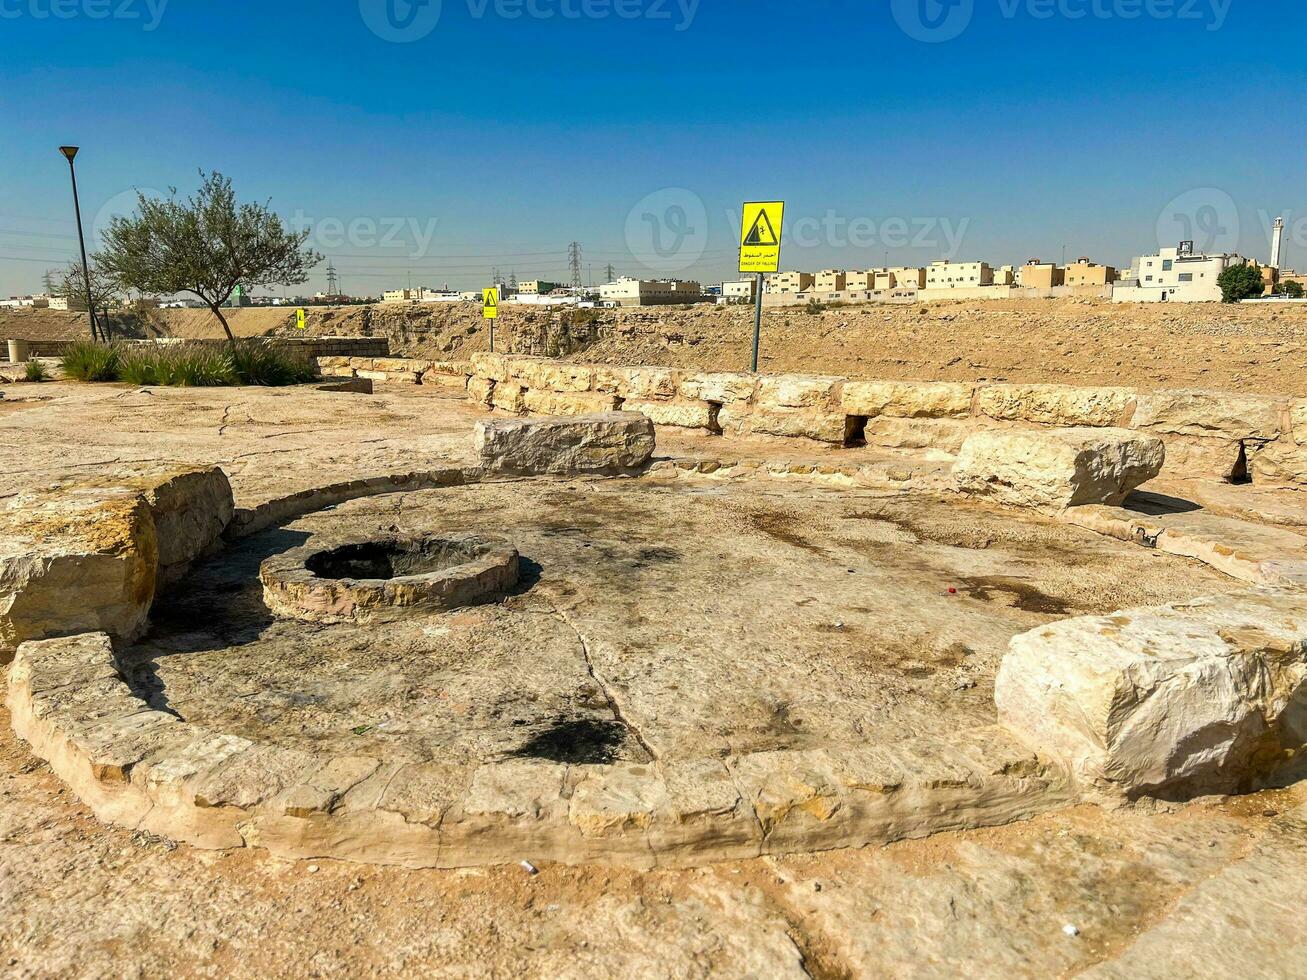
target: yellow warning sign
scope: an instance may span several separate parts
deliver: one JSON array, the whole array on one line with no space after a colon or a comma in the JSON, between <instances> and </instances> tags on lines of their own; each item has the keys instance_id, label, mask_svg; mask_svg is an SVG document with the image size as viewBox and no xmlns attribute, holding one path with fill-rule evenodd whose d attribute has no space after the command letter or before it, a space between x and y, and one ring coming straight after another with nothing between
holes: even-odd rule
<instances>
[{"instance_id":1,"label":"yellow warning sign","mask_svg":"<svg viewBox=\"0 0 1307 980\"><path fill-rule=\"evenodd\" d=\"M741 238L739 271L743 273L773 273L779 271L782 225L784 202L756 202L744 204Z\"/></svg>"},{"instance_id":2,"label":"yellow warning sign","mask_svg":"<svg viewBox=\"0 0 1307 980\"><path fill-rule=\"evenodd\" d=\"M301 331L306 330L306 311L302 308L298 308L296 312L296 328Z\"/></svg>"},{"instance_id":3,"label":"yellow warning sign","mask_svg":"<svg viewBox=\"0 0 1307 980\"><path fill-rule=\"evenodd\" d=\"M492 320L498 318L499 290L496 288L483 289L483 315L484 319Z\"/></svg>"}]
</instances>

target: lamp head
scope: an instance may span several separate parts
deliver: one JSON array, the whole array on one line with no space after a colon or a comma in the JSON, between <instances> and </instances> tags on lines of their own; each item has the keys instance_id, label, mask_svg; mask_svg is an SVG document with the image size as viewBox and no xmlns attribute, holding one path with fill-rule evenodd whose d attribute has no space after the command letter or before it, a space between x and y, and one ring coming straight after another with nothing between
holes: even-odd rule
<instances>
[{"instance_id":1,"label":"lamp head","mask_svg":"<svg viewBox=\"0 0 1307 980\"><path fill-rule=\"evenodd\" d=\"M60 146L60 152L71 162L72 162L80 147L72 146Z\"/></svg>"}]
</instances>

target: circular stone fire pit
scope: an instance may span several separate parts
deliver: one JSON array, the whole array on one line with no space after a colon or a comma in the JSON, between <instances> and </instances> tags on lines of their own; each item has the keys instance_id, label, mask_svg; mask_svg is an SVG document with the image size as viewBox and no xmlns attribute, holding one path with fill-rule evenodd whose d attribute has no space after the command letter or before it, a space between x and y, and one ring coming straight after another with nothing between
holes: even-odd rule
<instances>
[{"instance_id":1,"label":"circular stone fire pit","mask_svg":"<svg viewBox=\"0 0 1307 980\"><path fill-rule=\"evenodd\" d=\"M504 539L486 536L395 535L378 537L320 540L263 561L260 571L265 603L277 615L324 623L347 621L376 622L399 618L411 611L444 611L488 600L515 586L519 575L519 553Z\"/></svg>"}]
</instances>

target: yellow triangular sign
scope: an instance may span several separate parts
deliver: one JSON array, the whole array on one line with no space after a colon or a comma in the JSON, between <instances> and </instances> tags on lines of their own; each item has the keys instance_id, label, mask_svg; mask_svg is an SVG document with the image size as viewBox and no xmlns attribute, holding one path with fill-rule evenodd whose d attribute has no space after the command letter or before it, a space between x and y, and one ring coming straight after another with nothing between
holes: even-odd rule
<instances>
[{"instance_id":1,"label":"yellow triangular sign","mask_svg":"<svg viewBox=\"0 0 1307 980\"><path fill-rule=\"evenodd\" d=\"M743 242L744 246L775 246L779 244L779 239L767 213L766 209L760 210L752 226L746 235Z\"/></svg>"}]
</instances>

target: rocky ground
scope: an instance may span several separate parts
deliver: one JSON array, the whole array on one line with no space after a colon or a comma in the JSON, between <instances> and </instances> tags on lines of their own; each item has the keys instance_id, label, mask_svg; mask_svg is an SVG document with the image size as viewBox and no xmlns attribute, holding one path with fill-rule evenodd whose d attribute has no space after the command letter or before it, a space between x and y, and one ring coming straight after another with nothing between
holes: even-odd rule
<instances>
[{"instance_id":1,"label":"rocky ground","mask_svg":"<svg viewBox=\"0 0 1307 980\"><path fill-rule=\"evenodd\" d=\"M1300 786L1246 797L1106 810L1080 806L1002 828L953 833L878 848L726 863L694 871L541 866L537 875L518 865L469 871L414 871L330 862L287 862L253 849L214 853L100 824L12 734L6 712L0 711L0 968L14 976L294 975L607 976L1202 977L1286 977L1307 974L1307 947L1299 924L1307 874L1307 792ZM149 460L219 463L231 469L238 498L245 504L357 474L414 469L467 459L472 411L446 396L420 389L388 389L370 397L301 390L173 391L51 384L0 387L0 495L46 484L62 473L92 472ZM993 532L982 521L912 520L913 514L886 510L870 523L937 548L1005 552L1050 544L1039 536L977 544ZM1095 583L1125 580L1131 599L1165 584L1145 568L1100 569L1093 561L1040 591L1075 608L1096 608ZM831 518L818 509L754 531L793 553L803 581L816 581L819 558L802 545ZM989 582L972 597L997 617L1042 616L1019 608L1023 596ZM563 501L553 508L569 527L604 517ZM358 515L386 516L382 499L356 504ZM1141 550L1121 553L1124 563L1158 561ZM910 620L915 608L907 600L895 614Z\"/></svg>"},{"instance_id":2,"label":"rocky ground","mask_svg":"<svg viewBox=\"0 0 1307 980\"><path fill-rule=\"evenodd\" d=\"M836 374L849 377L931 380L1054 382L1162 387L1203 387L1307 396L1307 307L1257 307L1210 304L1133 305L1091 300L936 301L920 306L865 305L830 308L816 315L797 308L767 309L760 357L763 371ZM735 370L748 367L753 310L742 307L653 308L630 310L580 310L565 314L504 306L497 328L499 349L624 364L653 364ZM488 333L475 304L391 305L310 309L309 333L389 337L393 354L459 359L489 347ZM77 314L7 311L0 313L0 337L62 337L76 334ZM167 310L123 329L188 337L220 337L219 327L207 310ZM231 325L239 335L294 334L291 311L276 309L232 310Z\"/></svg>"}]
</instances>

